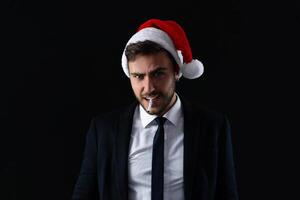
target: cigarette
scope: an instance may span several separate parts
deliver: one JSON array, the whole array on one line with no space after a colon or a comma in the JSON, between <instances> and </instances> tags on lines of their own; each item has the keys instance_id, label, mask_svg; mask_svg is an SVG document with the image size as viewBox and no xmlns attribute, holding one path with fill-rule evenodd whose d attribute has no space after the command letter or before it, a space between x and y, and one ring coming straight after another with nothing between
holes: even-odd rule
<instances>
[{"instance_id":1,"label":"cigarette","mask_svg":"<svg viewBox=\"0 0 300 200\"><path fill-rule=\"evenodd\" d=\"M152 100L154 99L150 98L149 101L148 107L147 108L147 112L149 112L151 107L152 107Z\"/></svg>"}]
</instances>

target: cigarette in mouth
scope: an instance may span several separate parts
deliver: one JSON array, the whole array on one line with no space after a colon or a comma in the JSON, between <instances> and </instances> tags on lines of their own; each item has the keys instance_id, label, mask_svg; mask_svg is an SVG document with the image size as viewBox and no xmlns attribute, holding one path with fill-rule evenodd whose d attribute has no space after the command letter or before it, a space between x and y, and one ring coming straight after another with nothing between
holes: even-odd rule
<instances>
[{"instance_id":1,"label":"cigarette in mouth","mask_svg":"<svg viewBox=\"0 0 300 200\"><path fill-rule=\"evenodd\" d=\"M147 109L147 112L149 112L151 107L152 107L152 102L153 98L151 98L150 97L149 102Z\"/></svg>"}]
</instances>

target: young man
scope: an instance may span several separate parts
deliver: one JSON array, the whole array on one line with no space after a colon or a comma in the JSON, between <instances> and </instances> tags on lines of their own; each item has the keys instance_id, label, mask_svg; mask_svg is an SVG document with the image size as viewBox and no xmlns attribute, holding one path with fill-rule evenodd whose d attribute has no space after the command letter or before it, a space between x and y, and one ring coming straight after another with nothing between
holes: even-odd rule
<instances>
[{"instance_id":1,"label":"young man","mask_svg":"<svg viewBox=\"0 0 300 200\"><path fill-rule=\"evenodd\" d=\"M238 199L229 123L226 117L222 114L200 109L191 104L175 92L176 81L182 76L189 79L199 78L203 72L203 66L200 61L193 59L188 41L182 28L174 21L165 21L157 19L150 19L141 25L138 30L127 43L122 56L122 66L125 73L130 79L131 85L137 100L131 106L95 117L92 121L87 137L83 163L73 195L73 200L80 199L88 200L92 199L111 200L127 199L132 200L219 200L234 200Z\"/></svg>"}]
</instances>

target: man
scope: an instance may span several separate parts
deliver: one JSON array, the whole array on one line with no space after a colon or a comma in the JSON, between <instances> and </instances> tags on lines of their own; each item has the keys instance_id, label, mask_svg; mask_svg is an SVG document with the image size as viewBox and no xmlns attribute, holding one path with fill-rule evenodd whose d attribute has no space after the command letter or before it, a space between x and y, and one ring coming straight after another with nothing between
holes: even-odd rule
<instances>
[{"instance_id":1,"label":"man","mask_svg":"<svg viewBox=\"0 0 300 200\"><path fill-rule=\"evenodd\" d=\"M118 200L124 199L135 200L232 200L238 199L229 123L226 117L222 114L200 109L191 104L181 96L175 92L176 81L182 76L189 79L199 78L203 72L203 66L201 62L192 58L191 50L185 34L181 26L174 21L167 21L156 19L150 19L141 25L138 30L127 43L122 56L122 66L125 73L130 79L131 85L137 101L128 107L95 117L92 121L87 136L83 163L73 195L73 200L85 199Z\"/></svg>"}]
</instances>

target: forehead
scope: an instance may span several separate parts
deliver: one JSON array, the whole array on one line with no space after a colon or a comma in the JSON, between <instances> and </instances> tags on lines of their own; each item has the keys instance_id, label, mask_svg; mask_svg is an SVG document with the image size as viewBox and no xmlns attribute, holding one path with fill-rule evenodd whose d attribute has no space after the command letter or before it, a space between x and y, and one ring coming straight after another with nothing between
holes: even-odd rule
<instances>
[{"instance_id":1,"label":"forehead","mask_svg":"<svg viewBox=\"0 0 300 200\"><path fill-rule=\"evenodd\" d=\"M165 52L159 52L159 53L148 55L142 55L144 54L137 55L135 59L131 61L128 62L129 70L131 72L142 72L151 71L155 70L159 68L163 68L169 70L173 70L173 66L172 62L168 56Z\"/></svg>"}]
</instances>

